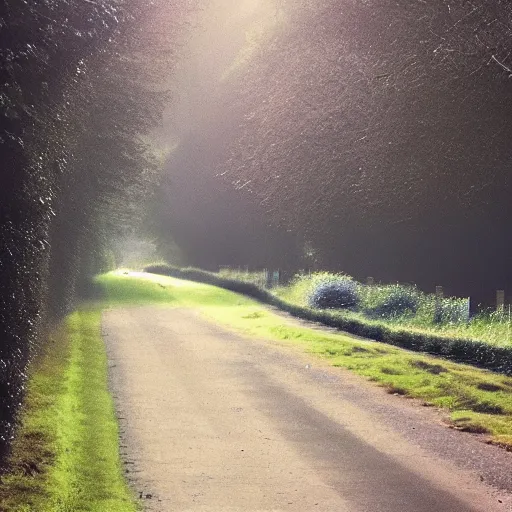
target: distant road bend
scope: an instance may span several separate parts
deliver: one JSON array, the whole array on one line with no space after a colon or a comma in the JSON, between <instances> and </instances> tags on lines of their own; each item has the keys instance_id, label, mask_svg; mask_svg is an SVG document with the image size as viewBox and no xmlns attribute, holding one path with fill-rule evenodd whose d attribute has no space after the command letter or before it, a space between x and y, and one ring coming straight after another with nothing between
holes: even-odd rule
<instances>
[{"instance_id":1,"label":"distant road bend","mask_svg":"<svg viewBox=\"0 0 512 512\"><path fill-rule=\"evenodd\" d=\"M121 423L123 454L131 483L148 511L277 512L488 512L512 510L509 492L512 455L431 421L434 412L392 396L341 370L322 367L322 363L278 344L241 337L204 320L193 310L158 307L137 307L105 311L103 326L109 357L110 379Z\"/></svg>"}]
</instances>

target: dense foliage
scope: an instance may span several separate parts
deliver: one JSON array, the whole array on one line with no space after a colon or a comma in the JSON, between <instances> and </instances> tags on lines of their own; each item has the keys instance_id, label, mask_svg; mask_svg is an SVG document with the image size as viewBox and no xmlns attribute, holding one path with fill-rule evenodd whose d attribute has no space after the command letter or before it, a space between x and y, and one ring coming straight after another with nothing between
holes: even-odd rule
<instances>
[{"instance_id":1,"label":"dense foliage","mask_svg":"<svg viewBox=\"0 0 512 512\"><path fill-rule=\"evenodd\" d=\"M400 317L406 315L414 315L418 310L420 303L420 295L415 287L398 285L378 286L372 286L366 287L365 300L365 312L369 317L388 318Z\"/></svg>"},{"instance_id":2,"label":"dense foliage","mask_svg":"<svg viewBox=\"0 0 512 512\"><path fill-rule=\"evenodd\" d=\"M180 29L187 2L169 8L168 2L139 0L102 0L86 2L80 0L26 1L0 0L0 31L2 42L0 53L0 159L3 163L0 193L0 459L11 437L15 412L21 398L27 365L42 328L49 318L68 311L92 274L105 267L106 244L133 213L133 206L147 189L155 168L148 146L142 139L154 125L163 108L165 96L163 90L174 60L172 43Z\"/></svg>"},{"instance_id":3,"label":"dense foliage","mask_svg":"<svg viewBox=\"0 0 512 512\"><path fill-rule=\"evenodd\" d=\"M352 279L345 276L329 276L316 282L307 298L309 306L313 308L324 309L352 309L358 306L360 299L356 283Z\"/></svg>"},{"instance_id":4,"label":"dense foliage","mask_svg":"<svg viewBox=\"0 0 512 512\"><path fill-rule=\"evenodd\" d=\"M505 256L512 248L508 233L511 213L512 174L508 171L511 154L512 104L510 38L512 34L512 5L509 0L468 1L464 0L354 0L338 1L282 0L269 18L276 21L270 28L259 20L234 63L223 75L210 89L216 93L206 113L182 141L171 161L167 201L170 221L180 218L182 227L177 240L193 257L196 265L210 257L210 265L280 266L279 250L266 250L261 217L282 227L281 251L301 254L308 241L314 250L317 267L348 271L362 279L369 275L385 281L414 281L427 290L440 283L453 294L477 296L476 300L491 299L496 289L512 287L512 269ZM291 246L288 230L296 236L297 242ZM231 216L225 205L237 205Z\"/></svg>"}]
</instances>

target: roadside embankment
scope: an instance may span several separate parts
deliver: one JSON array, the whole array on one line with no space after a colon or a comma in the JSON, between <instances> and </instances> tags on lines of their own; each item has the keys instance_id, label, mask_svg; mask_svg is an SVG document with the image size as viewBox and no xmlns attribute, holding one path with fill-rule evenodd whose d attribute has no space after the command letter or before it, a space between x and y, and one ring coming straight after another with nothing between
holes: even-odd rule
<instances>
[{"instance_id":1,"label":"roadside embankment","mask_svg":"<svg viewBox=\"0 0 512 512\"><path fill-rule=\"evenodd\" d=\"M396 326L389 326L346 315L342 312L327 310L318 310L289 302L252 283L226 278L211 272L192 268L183 269L161 264L146 267L145 272L174 277L213 285L246 295L259 301L276 307L298 318L315 322L366 338L418 352L422 352L458 362L472 365L508 375L512 375L512 347L494 345L480 340L446 336L434 333L416 331Z\"/></svg>"}]
</instances>

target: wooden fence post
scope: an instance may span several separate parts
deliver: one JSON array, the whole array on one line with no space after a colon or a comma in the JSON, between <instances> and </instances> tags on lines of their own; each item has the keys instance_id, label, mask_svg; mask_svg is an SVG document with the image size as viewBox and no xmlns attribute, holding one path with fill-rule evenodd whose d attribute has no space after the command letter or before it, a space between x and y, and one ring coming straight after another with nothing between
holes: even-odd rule
<instances>
[{"instance_id":1,"label":"wooden fence post","mask_svg":"<svg viewBox=\"0 0 512 512\"><path fill-rule=\"evenodd\" d=\"M441 323L442 321L442 299L444 298L444 294L443 287L441 286L436 286L435 297L435 306L434 319L434 323Z\"/></svg>"},{"instance_id":2,"label":"wooden fence post","mask_svg":"<svg viewBox=\"0 0 512 512\"><path fill-rule=\"evenodd\" d=\"M471 318L471 299L469 296L467 299L467 308L465 316L466 316L466 321L469 322Z\"/></svg>"},{"instance_id":3,"label":"wooden fence post","mask_svg":"<svg viewBox=\"0 0 512 512\"><path fill-rule=\"evenodd\" d=\"M272 287L276 287L279 286L280 282L280 271L279 269L273 271L272 282L273 282Z\"/></svg>"},{"instance_id":4,"label":"wooden fence post","mask_svg":"<svg viewBox=\"0 0 512 512\"><path fill-rule=\"evenodd\" d=\"M497 290L496 293L496 311L499 313L503 313L504 311L505 295L505 291L503 290Z\"/></svg>"},{"instance_id":5,"label":"wooden fence post","mask_svg":"<svg viewBox=\"0 0 512 512\"><path fill-rule=\"evenodd\" d=\"M267 288L271 288L272 284L272 271L269 269L265 269L265 287Z\"/></svg>"}]
</instances>

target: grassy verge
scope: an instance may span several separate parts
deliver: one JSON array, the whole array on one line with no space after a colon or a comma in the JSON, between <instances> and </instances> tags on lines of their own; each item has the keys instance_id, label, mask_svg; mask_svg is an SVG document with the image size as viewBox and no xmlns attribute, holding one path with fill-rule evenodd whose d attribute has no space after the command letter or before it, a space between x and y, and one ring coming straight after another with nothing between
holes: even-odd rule
<instances>
[{"instance_id":1,"label":"grassy verge","mask_svg":"<svg viewBox=\"0 0 512 512\"><path fill-rule=\"evenodd\" d=\"M299 318L316 322L366 338L418 352L426 353L512 376L512 345L491 343L487 340L464 337L460 332L455 336L432 329L417 329L403 323L404 316L394 317L394 321L372 320L357 312L344 309L321 309L304 305L303 296L305 290L310 290L310 285L316 282L317 277L325 278L325 274L300 277L298 282L288 287L288 292L277 289L273 293L253 283L223 277L218 274L199 269L189 268L182 269L160 264L147 267L146 272L214 285L249 296L263 303L272 305ZM381 303L378 309L382 309L387 299L382 302L385 297L391 298L387 290L369 287L365 287L365 293L372 295L377 291L377 304ZM456 299L446 299L441 308L442 317L451 312L454 305L456 311L460 305ZM403 287L398 285L386 288L396 289L403 295ZM423 297L426 305L432 305L432 301L427 297Z\"/></svg>"},{"instance_id":2,"label":"grassy verge","mask_svg":"<svg viewBox=\"0 0 512 512\"><path fill-rule=\"evenodd\" d=\"M225 326L251 336L273 340L286 344L291 344L328 361L331 365L346 368L373 381L386 388L388 392L421 399L427 404L443 408L448 412L453 426L458 429L487 435L490 442L496 443L508 449L512 449L512 378L469 366L415 353L376 342L361 340L342 334L326 332L299 326L277 314L265 306L247 297L217 287L155 275L111 273L100 277L99 281L106 291L107 299L111 305L128 304L165 304L169 306L198 308L205 316Z\"/></svg>"},{"instance_id":3,"label":"grassy verge","mask_svg":"<svg viewBox=\"0 0 512 512\"><path fill-rule=\"evenodd\" d=\"M51 336L45 351L34 364L30 375L25 403L22 409L20 427L14 443L8 473L1 476L0 495L0 511L5 512L110 512L130 512L138 510L123 477L118 446L118 429L112 400L107 390L107 361L100 330L100 309L88 309L73 313Z\"/></svg>"}]
</instances>

